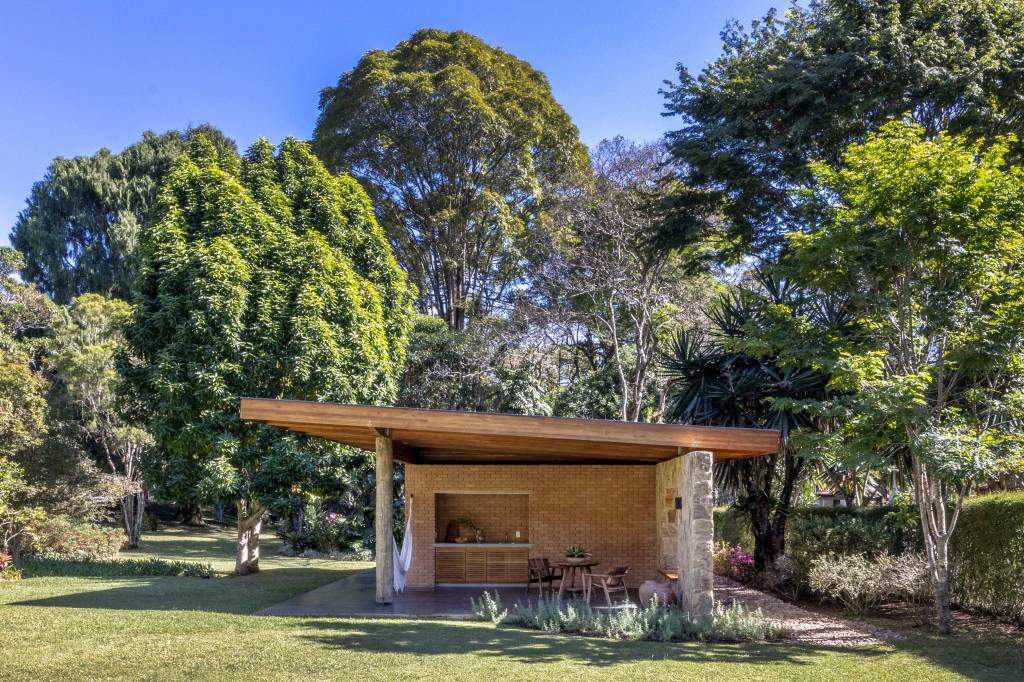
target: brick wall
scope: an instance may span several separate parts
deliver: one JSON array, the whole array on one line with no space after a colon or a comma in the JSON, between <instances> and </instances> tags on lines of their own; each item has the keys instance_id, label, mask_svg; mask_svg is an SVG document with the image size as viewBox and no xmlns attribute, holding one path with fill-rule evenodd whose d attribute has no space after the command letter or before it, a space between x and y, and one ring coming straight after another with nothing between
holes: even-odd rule
<instances>
[{"instance_id":1,"label":"brick wall","mask_svg":"<svg viewBox=\"0 0 1024 682\"><path fill-rule=\"evenodd\" d=\"M473 521L475 527L483 531L487 542L504 542L506 537L511 541L515 540L515 532L520 531L519 541L529 542L529 496L524 494L462 494L440 493L435 495L435 517L436 539L440 542L445 541L448 522L456 518L467 518Z\"/></svg>"},{"instance_id":2,"label":"brick wall","mask_svg":"<svg viewBox=\"0 0 1024 682\"><path fill-rule=\"evenodd\" d=\"M435 516L435 494L461 492L528 493L530 556L558 560L563 556L564 548L572 544L583 544L601 564L594 570L608 570L617 565L629 564L630 568L628 583L632 586L657 577L655 562L656 539L655 469L654 465L446 465L406 464L405 469L406 497L413 496L413 560L409 576L410 586L433 585L433 545L437 528Z\"/></svg>"}]
</instances>

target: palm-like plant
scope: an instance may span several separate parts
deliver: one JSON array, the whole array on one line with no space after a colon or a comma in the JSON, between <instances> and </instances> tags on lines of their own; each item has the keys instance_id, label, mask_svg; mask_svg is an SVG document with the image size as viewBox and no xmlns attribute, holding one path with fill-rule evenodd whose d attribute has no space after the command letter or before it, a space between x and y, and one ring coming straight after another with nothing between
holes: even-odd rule
<instances>
[{"instance_id":1,"label":"palm-like plant","mask_svg":"<svg viewBox=\"0 0 1024 682\"><path fill-rule=\"evenodd\" d=\"M798 431L824 430L829 424L806 407L819 404L827 398L828 375L814 369L781 364L771 355L759 357L736 350L739 341L756 332L766 304L794 306L802 305L800 292L767 274L758 274L758 291L742 290L722 298L709 314L715 327L711 333L678 332L662 357L662 370L672 387L666 406L665 419L677 422L719 426L778 429L783 443L777 454L753 459L728 460L715 465L716 484L738 496L735 506L747 514L755 541L755 571L760 572L785 550L785 527L794 491L808 462L791 437ZM822 316L837 324L846 324L841 306L816 304Z\"/></svg>"}]
</instances>

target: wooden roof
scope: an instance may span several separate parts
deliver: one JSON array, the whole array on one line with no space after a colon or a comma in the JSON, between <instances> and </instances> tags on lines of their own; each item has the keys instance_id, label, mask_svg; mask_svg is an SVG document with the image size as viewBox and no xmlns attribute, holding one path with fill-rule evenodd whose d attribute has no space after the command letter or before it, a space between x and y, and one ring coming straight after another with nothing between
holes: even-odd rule
<instances>
[{"instance_id":1,"label":"wooden roof","mask_svg":"<svg viewBox=\"0 0 1024 682\"><path fill-rule=\"evenodd\" d=\"M376 435L388 435L393 439L395 459L413 463L630 463L658 463L695 450L710 450L718 460L759 456L776 452L780 441L778 431L768 430L643 423L385 407L284 400L245 398L241 399L241 418L374 451Z\"/></svg>"}]
</instances>

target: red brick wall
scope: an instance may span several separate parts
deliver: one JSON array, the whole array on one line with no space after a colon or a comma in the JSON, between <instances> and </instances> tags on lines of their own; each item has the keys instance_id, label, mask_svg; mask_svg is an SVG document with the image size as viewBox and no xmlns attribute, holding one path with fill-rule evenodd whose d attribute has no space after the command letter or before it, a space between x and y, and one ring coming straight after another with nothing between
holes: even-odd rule
<instances>
[{"instance_id":1,"label":"red brick wall","mask_svg":"<svg viewBox=\"0 0 1024 682\"><path fill-rule=\"evenodd\" d=\"M437 541L441 542L445 541L448 522L456 518L467 518L473 521L474 526L483 531L487 542L506 542L506 533L509 541L516 541L515 532L520 531L519 541L528 542L529 514L528 506L529 496L522 494L449 494L444 493L435 495L435 524Z\"/></svg>"},{"instance_id":2,"label":"red brick wall","mask_svg":"<svg viewBox=\"0 0 1024 682\"><path fill-rule=\"evenodd\" d=\"M568 545L582 544L601 562L595 571L608 570L623 563L631 566L628 581L633 587L644 580L657 579L655 562L656 542L655 466L651 465L424 465L405 464L406 498L413 497L413 559L409 577L410 586L433 585L433 547L436 532L435 493L471 492L528 493L530 556L559 560Z\"/></svg>"}]
</instances>

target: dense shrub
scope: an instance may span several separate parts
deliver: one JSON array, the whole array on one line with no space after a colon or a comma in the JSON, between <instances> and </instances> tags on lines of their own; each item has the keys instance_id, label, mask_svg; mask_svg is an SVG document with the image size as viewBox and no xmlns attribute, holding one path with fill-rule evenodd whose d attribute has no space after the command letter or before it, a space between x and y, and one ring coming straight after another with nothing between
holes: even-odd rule
<instances>
[{"instance_id":1,"label":"dense shrub","mask_svg":"<svg viewBox=\"0 0 1024 682\"><path fill-rule=\"evenodd\" d=\"M81 560L100 560L113 558L122 547L125 537L122 530L90 524L76 522L66 517L54 516L40 522L34 526L30 553L46 558L76 561Z\"/></svg>"},{"instance_id":2,"label":"dense shrub","mask_svg":"<svg viewBox=\"0 0 1024 682\"><path fill-rule=\"evenodd\" d=\"M48 577L52 576L75 577L114 577L157 576L212 577L214 573L212 566L208 563L153 559L87 560L67 560L34 556L23 558L22 566L24 577Z\"/></svg>"},{"instance_id":3,"label":"dense shrub","mask_svg":"<svg viewBox=\"0 0 1024 682\"><path fill-rule=\"evenodd\" d=\"M365 543L365 528L360 527L360 520L335 511L327 510L316 504L309 504L304 517L303 530L294 531L287 527L280 527L277 534L288 547L297 555L306 550L314 550L321 553L344 552L358 558L364 558L368 555L372 556ZM370 524L370 533L374 529Z\"/></svg>"},{"instance_id":4,"label":"dense shrub","mask_svg":"<svg viewBox=\"0 0 1024 682\"><path fill-rule=\"evenodd\" d=\"M753 575L754 565L753 557L738 545L730 546L726 543L719 543L715 548L713 559L713 567L716 574L728 577L739 582L748 582Z\"/></svg>"},{"instance_id":5,"label":"dense shrub","mask_svg":"<svg viewBox=\"0 0 1024 682\"><path fill-rule=\"evenodd\" d=\"M731 508L722 507L714 509L714 537L716 544L724 543L730 546L739 546L748 552L752 552L754 545L753 536L750 531L748 517L742 512Z\"/></svg>"},{"instance_id":6,"label":"dense shrub","mask_svg":"<svg viewBox=\"0 0 1024 682\"><path fill-rule=\"evenodd\" d=\"M953 602L960 607L1024 623L1024 491L1008 493L995 493L971 499L965 504L951 542L951 595Z\"/></svg>"},{"instance_id":7,"label":"dense shrub","mask_svg":"<svg viewBox=\"0 0 1024 682\"><path fill-rule=\"evenodd\" d=\"M694 619L686 612L676 607L653 604L646 607L605 610L595 610L587 602L576 600L566 602L544 599L536 602L516 603L510 611L503 606L499 595L485 592L479 601L470 599L473 611L478 619L500 624L504 623L551 633L567 633L635 641L644 640L670 641L678 640L727 641L761 641L782 639L787 633L781 625L764 617L760 610L751 613L739 605L717 603L709 619Z\"/></svg>"},{"instance_id":8,"label":"dense shrub","mask_svg":"<svg viewBox=\"0 0 1024 682\"><path fill-rule=\"evenodd\" d=\"M884 553L898 555L921 550L921 537L915 514L904 508L865 507L861 508L809 508L793 510L787 523L786 552L792 577L800 586L808 586L811 566L815 559L825 556L863 554L868 558Z\"/></svg>"},{"instance_id":9,"label":"dense shrub","mask_svg":"<svg viewBox=\"0 0 1024 682\"><path fill-rule=\"evenodd\" d=\"M809 583L812 590L818 594L839 602L851 613L858 615L881 603L892 600L919 603L930 596L930 584L929 569L925 558L918 554L892 555L884 553L871 557L860 554L826 555L813 560L809 573Z\"/></svg>"},{"instance_id":10,"label":"dense shrub","mask_svg":"<svg viewBox=\"0 0 1024 682\"><path fill-rule=\"evenodd\" d=\"M23 576L22 570L13 565L8 565L0 569L0 582L9 581L15 581L20 580Z\"/></svg>"}]
</instances>

